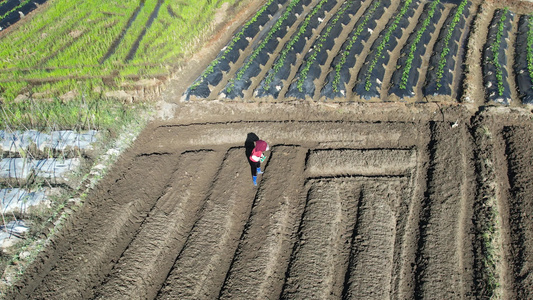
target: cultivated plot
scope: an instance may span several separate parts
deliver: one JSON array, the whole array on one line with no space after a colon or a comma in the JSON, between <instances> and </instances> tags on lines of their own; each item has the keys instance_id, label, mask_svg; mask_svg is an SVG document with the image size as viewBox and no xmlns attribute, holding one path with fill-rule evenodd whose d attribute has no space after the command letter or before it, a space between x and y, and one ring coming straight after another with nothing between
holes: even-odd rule
<instances>
[{"instance_id":1,"label":"cultivated plot","mask_svg":"<svg viewBox=\"0 0 533 300\"><path fill-rule=\"evenodd\" d=\"M530 103L533 83L533 58L531 45L533 28L530 15L533 11L523 7L506 7L502 4L466 0L454 1L381 0L377 1L351 0L269 0L235 35L217 57L193 83L183 95L183 100L200 99L279 101L311 99L317 101L343 101L474 102L478 104L522 106Z\"/></svg>"},{"instance_id":2,"label":"cultivated plot","mask_svg":"<svg viewBox=\"0 0 533 300\"><path fill-rule=\"evenodd\" d=\"M152 126L143 133L132 149L128 151L69 224L34 264L11 296L16 298L145 299L225 299L248 298L277 299L367 299L371 297L390 299L453 299L498 294L519 298L532 293L528 266L524 263L530 256L531 238L526 228L531 207L529 142L533 137L530 123L496 121L477 117L475 124L439 122L292 122L288 131L284 122L248 122ZM249 132L262 133L272 146L257 188L253 186L244 144ZM490 207L497 212L498 224L474 207L483 205L489 195L495 199ZM494 232L499 233L500 239L483 240ZM495 256L497 263L487 264Z\"/></svg>"}]
</instances>

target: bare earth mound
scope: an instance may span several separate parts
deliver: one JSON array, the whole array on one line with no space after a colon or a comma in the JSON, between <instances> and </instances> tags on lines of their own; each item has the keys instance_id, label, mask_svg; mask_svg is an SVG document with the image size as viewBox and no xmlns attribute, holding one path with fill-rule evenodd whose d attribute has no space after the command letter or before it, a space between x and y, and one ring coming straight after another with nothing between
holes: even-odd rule
<instances>
[{"instance_id":1,"label":"bare earth mound","mask_svg":"<svg viewBox=\"0 0 533 300\"><path fill-rule=\"evenodd\" d=\"M464 61L478 64L463 74L453 55L448 95L424 96L424 79L416 79L412 96L403 103L387 102L392 73L388 67L371 104L358 94L356 71L345 71L347 94L335 95L336 102L324 101L316 86L325 87L326 73L314 78L300 101L289 102L300 96L283 98L291 92L286 78L279 81L285 86L262 100L255 93L269 70L261 68L242 85L243 96L236 96L237 101L202 101L178 102L182 95L189 95L196 79L231 36L212 42L198 62L192 61L166 93L165 120L153 121L145 130L42 253L8 296L13 299L485 299L495 296L505 299L528 299L533 293L533 275L530 262L533 258L533 122L524 95L519 95L513 80L507 79L510 103L490 100L480 66L480 50L486 37L469 39L465 30L457 38L470 46ZM272 145L257 187L253 186L246 152L252 132ZM495 7L472 2L462 28L487 28L496 13ZM206 84L207 99L220 99L219 93L231 83L246 58L240 56L215 78L217 85ZM339 2L325 8L335 12L353 9L349 15L360 19L371 6L369 0L358 7L345 7ZM457 4L444 4L436 26L441 29ZM381 14L389 19L404 1L387 4ZM369 35L360 55L367 56L377 36ZM355 19L348 18L338 33L347 38L346 27L357 28ZM299 16L311 13L314 1L304 1ZM519 20L514 18L509 31L516 41ZM425 79L430 57L425 51L426 61L419 66ZM426 9L416 8L408 20L414 20ZM425 48L437 43L437 34L431 34ZM286 74L294 78L299 69L294 64ZM373 24L378 32L388 27L383 21ZM258 66L273 66L275 54ZM387 54L395 59L401 57L399 48ZM342 49L337 40L328 53ZM309 50L314 36L300 47ZM353 69L363 68L363 62L354 62ZM288 42L283 35L275 40ZM275 53L283 53L281 43ZM406 44L407 36L397 40ZM335 60L329 56L326 65Z\"/></svg>"}]
</instances>

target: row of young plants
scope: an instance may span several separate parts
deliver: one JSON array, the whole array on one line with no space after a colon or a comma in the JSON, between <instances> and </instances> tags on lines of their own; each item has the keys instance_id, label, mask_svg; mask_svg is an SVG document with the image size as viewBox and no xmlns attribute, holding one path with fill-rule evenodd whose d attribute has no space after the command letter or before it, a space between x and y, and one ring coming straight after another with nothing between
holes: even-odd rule
<instances>
[{"instance_id":1,"label":"row of young plants","mask_svg":"<svg viewBox=\"0 0 533 300\"><path fill-rule=\"evenodd\" d=\"M259 87L258 96L272 95L277 98L282 85L281 80L287 78L290 72L291 65L296 65L297 54L302 52L306 44L307 40L311 39L313 33L313 29L316 29L329 11L336 5L337 0L321 0L318 4L313 7L312 11L308 14L303 22L299 26L296 32L284 46L282 50L276 59L272 67L269 71ZM276 88L272 88L275 84Z\"/></svg>"},{"instance_id":2,"label":"row of young plants","mask_svg":"<svg viewBox=\"0 0 533 300\"><path fill-rule=\"evenodd\" d=\"M6 3L2 3L0 7L0 22L10 15L12 13L16 12L21 9L24 5L28 4L32 0L21 0L23 1L17 0L13 0L9 1L3 1Z\"/></svg>"},{"instance_id":3,"label":"row of young plants","mask_svg":"<svg viewBox=\"0 0 533 300\"><path fill-rule=\"evenodd\" d=\"M197 96L207 98L210 94L209 85L217 85L222 78L222 74L229 71L230 67L230 63L236 62L240 55L240 51L244 51L249 44L248 40L253 40L260 31L260 29L267 24L280 8L280 6L286 2L286 0L281 1L277 0L268 0L256 13L251 19L246 22L234 36L232 40L226 45L218 55L188 89L185 94L187 100L192 96Z\"/></svg>"},{"instance_id":4,"label":"row of young plants","mask_svg":"<svg viewBox=\"0 0 533 300\"><path fill-rule=\"evenodd\" d=\"M4 99L12 99L22 92L29 92L34 88L29 82L45 82L64 81L68 76L80 80L111 76L122 77L130 76L147 77L155 74L160 75L169 74L181 58L194 50L194 45L199 43L202 30L206 30L215 9L225 2L232 4L235 0L216 1L204 0L185 3L177 0L145 1L140 2L144 7L140 9L139 0L128 0L102 3L94 0L80 2L65 0L60 4L53 2L48 5L47 9L36 15L30 20L0 39L0 69L9 71L0 73L0 90ZM162 46L166 49L164 53L152 51L151 44ZM113 46L117 46L106 61L101 60ZM62 84L56 90L61 94L70 90ZM173 16L168 10L159 8L173 4ZM173 24L170 26L151 26L147 29L146 25ZM180 44L168 42L169 35ZM17 81L21 84L8 84L7 81ZM149 44L144 43L145 37L150 37ZM164 28L165 32L153 32ZM144 51L132 51L136 47ZM136 9L139 15L134 16ZM188 28L187 24L195 24ZM114 45L119 39L121 43Z\"/></svg>"},{"instance_id":5,"label":"row of young plants","mask_svg":"<svg viewBox=\"0 0 533 300\"><path fill-rule=\"evenodd\" d=\"M506 68L507 54L506 55L507 43L507 38L512 27L513 13L507 8L495 10L488 34L487 40L485 45L483 66L485 85L488 100L496 103L509 104L511 96L510 87L507 79L508 75Z\"/></svg>"},{"instance_id":6,"label":"row of young plants","mask_svg":"<svg viewBox=\"0 0 533 300\"><path fill-rule=\"evenodd\" d=\"M400 57L397 63L396 69L392 77L391 89L389 91L390 94L395 94L402 98L415 95L414 88L418 82L419 74L418 70L422 63L422 56L425 54L427 46L438 21L441 17L444 6L437 0L426 4L424 10L419 18L418 24L413 31L401 51Z\"/></svg>"},{"instance_id":7,"label":"row of young plants","mask_svg":"<svg viewBox=\"0 0 533 300\"><path fill-rule=\"evenodd\" d=\"M305 98L305 95L313 95L315 90L314 79L319 78L321 71L319 66L325 64L327 57L327 50L331 50L334 45L334 41L342 31L344 26L348 24L353 16L361 6L361 1L346 1L329 21L325 28L321 32L319 37L314 43L310 50L311 51L305 55L304 62L301 66L295 78L295 82L289 87L288 95L300 98Z\"/></svg>"},{"instance_id":8,"label":"row of young plants","mask_svg":"<svg viewBox=\"0 0 533 300\"><path fill-rule=\"evenodd\" d=\"M379 90L384 77L385 67L389 59L389 51L393 51L397 44L397 38L401 37L403 30L408 24L408 18L413 15L415 10L418 5L418 1L406 0L401 3L398 11L391 21L390 20L385 29L376 40L372 47L364 65L359 74L360 83L354 86L353 91L365 99L369 99L373 97L379 97L380 93Z\"/></svg>"},{"instance_id":9,"label":"row of young plants","mask_svg":"<svg viewBox=\"0 0 533 300\"><path fill-rule=\"evenodd\" d=\"M281 40L286 34L289 28L296 22L297 18L296 16L302 13L305 6L310 4L312 0L292 0L283 13L249 56L245 60L242 66L237 71L234 78L230 79L221 93L225 94L228 98L234 98L238 96L243 96L242 91L248 88L250 84L249 79L258 75L261 70L259 65L265 65Z\"/></svg>"},{"instance_id":10,"label":"row of young plants","mask_svg":"<svg viewBox=\"0 0 533 300\"><path fill-rule=\"evenodd\" d=\"M462 0L459 5L452 10L444 24L439 35L439 38L434 47L428 71L428 75L423 90L425 96L434 95L451 95L452 91L450 86L453 81L453 71L455 70L456 64L454 57L458 52L458 47L461 35L466 25L466 20L469 15L469 10L471 3L469 0Z\"/></svg>"},{"instance_id":11,"label":"row of young plants","mask_svg":"<svg viewBox=\"0 0 533 300\"><path fill-rule=\"evenodd\" d=\"M353 30L348 37L347 41L343 44L339 52L332 62L328 76L326 80L327 82L321 92L322 96L330 98L346 96L346 85L350 79L350 74L349 70L355 65L357 58L363 50L364 43L366 42L377 25L377 20L383 13L386 7L390 6L390 0L378 0L372 2L357 22Z\"/></svg>"},{"instance_id":12,"label":"row of young plants","mask_svg":"<svg viewBox=\"0 0 533 300\"><path fill-rule=\"evenodd\" d=\"M204 1L201 6L188 4L183 2L173 2L166 5L167 9L158 13L157 18L141 40L136 55L129 62L133 64L138 64L152 61L159 62L166 64L176 64L176 59L186 56L195 51L196 47L194 45L196 41L203 38L203 32L207 29L206 25L210 22L214 11L220 4L215 1ZM231 4L236 1L232 0L226 2ZM169 10L171 3L174 8Z\"/></svg>"},{"instance_id":13,"label":"row of young plants","mask_svg":"<svg viewBox=\"0 0 533 300\"><path fill-rule=\"evenodd\" d=\"M522 103L530 105L533 104L533 15L522 15L519 20L515 52L515 63L514 68L519 96L521 99Z\"/></svg>"}]
</instances>

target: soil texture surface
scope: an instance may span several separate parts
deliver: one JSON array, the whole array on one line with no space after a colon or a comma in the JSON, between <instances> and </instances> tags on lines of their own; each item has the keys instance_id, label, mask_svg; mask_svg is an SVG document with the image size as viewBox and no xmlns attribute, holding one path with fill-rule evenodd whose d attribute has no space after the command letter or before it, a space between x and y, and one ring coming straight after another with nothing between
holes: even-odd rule
<instances>
[{"instance_id":1,"label":"soil texture surface","mask_svg":"<svg viewBox=\"0 0 533 300\"><path fill-rule=\"evenodd\" d=\"M230 20L169 85L160 106L160 118L152 121L51 241L12 290L7 299L483 299L496 296L505 299L529 299L533 293L533 146L533 123L530 108L519 99L516 91L510 94L510 105L488 100L478 60L486 38L462 32L458 39L468 45L466 62L478 63L464 74L453 66L449 94L431 99L422 96L423 80L416 78L412 100L396 102L386 100L389 85L368 103L363 98L322 102L319 89L302 99L283 98L291 87L280 88L281 98L258 99L247 87L241 96L230 101L216 96L238 71L233 68L244 63L244 56L230 63L206 98L181 101L195 81L242 26L266 1L251 1L239 14L241 21ZM470 2L470 14L464 27L483 27L485 36L495 10L494 4ZM270 144L257 186L253 185L248 155L257 137ZM325 22L344 9L345 2L326 5L327 11L319 17ZM445 18L458 4L444 3L434 29L445 27ZM356 97L357 71L347 70L348 97ZM346 8L351 18L364 16L372 1ZM255 90L268 71L260 67L246 84ZM384 17L392 17L403 2L394 2L379 11ZM346 28L356 27L357 20L348 18L336 34L347 38ZM380 38L370 34L359 55L369 56L371 44ZM310 14L316 1L304 1L298 16ZM423 2L418 2L408 20L415 20L424 13ZM293 32L305 20L293 20L286 32ZM320 86L327 75L319 72L312 84ZM388 27L383 20L372 25L376 32ZM430 34L425 48L437 43L436 34ZM383 78L394 79L389 61ZM392 60L401 57L399 48L387 54ZM303 51L309 51L313 35L301 46ZM419 68L428 68L430 50L421 53L428 59ZM335 44L324 53L338 52L342 45ZM299 71L292 65L285 73L292 77ZM509 29L516 35L518 21L516 17ZM276 53L283 51L281 44L270 47ZM290 40L281 35L276 41L285 43ZM363 68L363 62L354 62L353 68ZM415 30L415 24L405 24L409 31ZM273 66L275 61L266 61L261 66ZM408 38L404 36L398 43L406 43ZM304 58L296 54L298 65ZM331 56L324 63L335 61Z\"/></svg>"}]
</instances>

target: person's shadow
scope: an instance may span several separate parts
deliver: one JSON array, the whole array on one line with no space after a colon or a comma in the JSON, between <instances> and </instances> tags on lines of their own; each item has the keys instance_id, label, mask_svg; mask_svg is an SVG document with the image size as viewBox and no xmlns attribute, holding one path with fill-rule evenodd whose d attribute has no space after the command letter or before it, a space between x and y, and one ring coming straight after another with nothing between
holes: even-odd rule
<instances>
[{"instance_id":1,"label":"person's shadow","mask_svg":"<svg viewBox=\"0 0 533 300\"><path fill-rule=\"evenodd\" d=\"M254 133L252 132L247 134L247 137L244 145L245 149L245 154L248 161L250 165L252 175L254 174L254 170L255 166L249 157L250 157L253 149L254 149L255 145L255 141L259 140L259 137Z\"/></svg>"}]
</instances>

